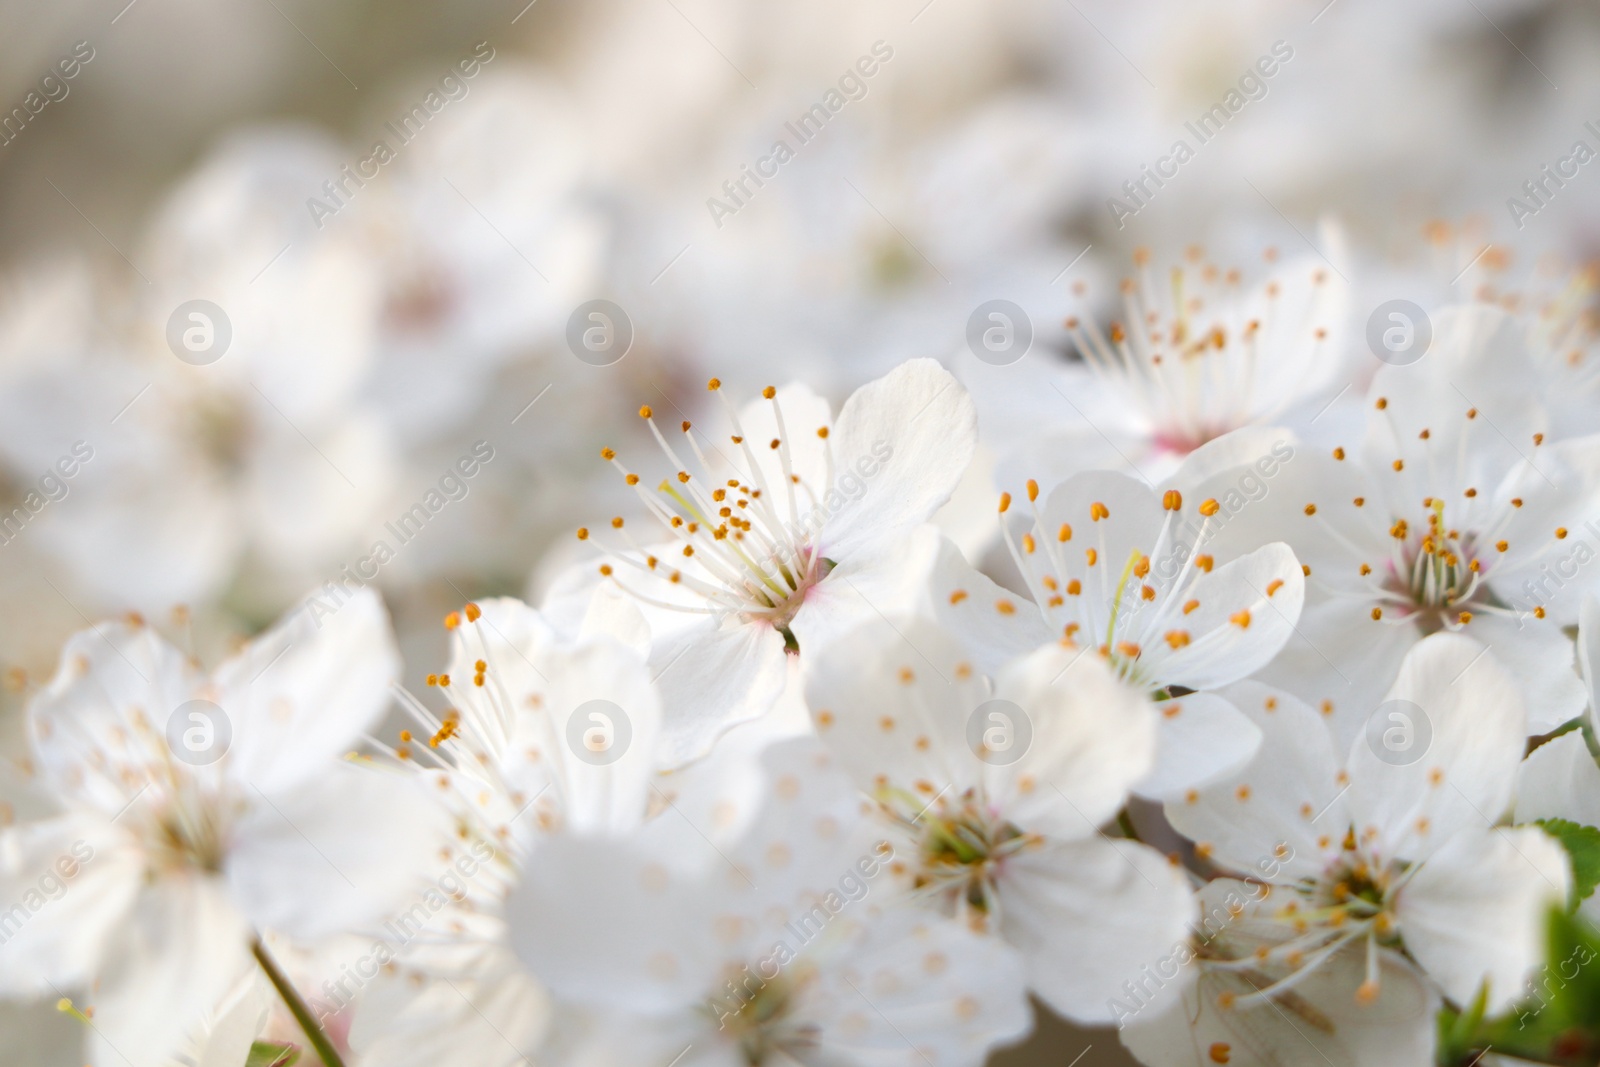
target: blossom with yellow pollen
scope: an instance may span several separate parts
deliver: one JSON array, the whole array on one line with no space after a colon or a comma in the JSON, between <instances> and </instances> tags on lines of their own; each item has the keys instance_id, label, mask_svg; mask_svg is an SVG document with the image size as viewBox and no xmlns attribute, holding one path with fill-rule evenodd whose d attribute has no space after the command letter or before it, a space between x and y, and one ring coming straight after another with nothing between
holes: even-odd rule
<instances>
[{"instance_id":1,"label":"blossom with yellow pollen","mask_svg":"<svg viewBox=\"0 0 1600 1067\"><path fill-rule=\"evenodd\" d=\"M1348 284L1319 257L1305 256L1282 261L1274 249L1265 251L1266 277L1251 281L1242 271L1209 262L1203 249L1192 247L1169 266L1156 264L1143 248L1134 255L1135 274L1122 282L1117 316L1104 331L1083 311L1066 318L1066 329L1083 361L1063 371L1057 389L1077 409L1063 407L1063 424L1022 448L1004 467L1029 472L1052 484L1085 469L1135 469L1154 479L1167 476L1190 452L1239 428L1310 421L1342 385L1341 338L1349 303Z\"/></svg>"},{"instance_id":2,"label":"blossom with yellow pollen","mask_svg":"<svg viewBox=\"0 0 1600 1067\"><path fill-rule=\"evenodd\" d=\"M1157 958L1184 936L1194 905L1183 877L1160 853L1133 841L1109 841L1097 831L1124 807L1130 786L1148 772L1154 753L1156 712L1140 693L1121 682L1101 658L1055 641L1004 666L991 686L951 635L932 623L908 617L869 623L825 651L805 694L818 733L890 830L901 884L926 906L1006 942L1024 955L1031 990L1058 1012L1086 1024L1110 1022L1107 1004L1130 961Z\"/></svg>"},{"instance_id":3,"label":"blossom with yellow pollen","mask_svg":"<svg viewBox=\"0 0 1600 1067\"><path fill-rule=\"evenodd\" d=\"M1496 824L1510 809L1526 724L1522 700L1512 679L1489 652L1464 635L1441 633L1422 640L1408 653L1384 706L1401 717L1343 747L1324 716L1288 694L1251 681L1228 690L1266 736L1258 757L1237 776L1165 805L1168 819L1216 867L1261 878L1252 920L1275 924L1280 933L1257 953L1206 963L1211 970L1271 973L1272 980L1247 993L1231 992L1219 1006L1232 1011L1265 1011L1335 961L1362 960L1361 980L1346 994L1365 1006L1383 1002L1385 970L1402 955L1419 966L1440 994L1466 1005L1485 987L1488 1015L1509 1008L1542 960L1547 909L1565 904L1572 875L1562 845L1535 827L1500 828ZM1266 856L1276 861L1265 874L1258 864Z\"/></svg>"},{"instance_id":4,"label":"blossom with yellow pollen","mask_svg":"<svg viewBox=\"0 0 1600 1067\"><path fill-rule=\"evenodd\" d=\"M257 967L274 974L264 933L308 940L348 933L392 915L423 890L448 827L414 780L355 765L346 757L383 715L399 670L399 656L379 597L363 588L325 617L303 603L208 674L139 618L85 629L67 640L56 677L29 702L28 721L34 761L61 814L0 829L0 900L17 900L44 878L67 878L67 891L0 943L0 992L23 997L64 989L88 989L87 1000L72 1009L91 1021L95 1063L165 1063L233 985ZM314 1024L304 1037L326 1040ZM286 999L299 995L273 980Z\"/></svg>"},{"instance_id":5,"label":"blossom with yellow pollen","mask_svg":"<svg viewBox=\"0 0 1600 1067\"><path fill-rule=\"evenodd\" d=\"M1002 495L999 518L1005 543L1033 598L992 597L987 582L955 560L931 574L933 615L959 632L977 653L979 669L988 671L1054 637L1097 653L1125 682L1149 695L1160 714L1156 764L1135 790L1144 796L1171 797L1237 769L1252 756L1260 737L1251 723L1214 690L1258 671L1286 645L1301 614L1306 576L1290 546L1275 542L1241 554L1218 553L1209 542L1224 523L1249 523L1252 514L1226 515L1219 500L1170 487L1158 491L1123 475L1105 471L1077 474L1044 496L1037 482L1027 482L1025 502ZM1232 479L1254 472L1250 452L1260 442L1253 436L1214 442L1179 469L1173 481L1184 485L1189 465L1203 459Z\"/></svg>"},{"instance_id":6,"label":"blossom with yellow pollen","mask_svg":"<svg viewBox=\"0 0 1600 1067\"><path fill-rule=\"evenodd\" d=\"M1299 634L1260 676L1330 708L1343 737L1350 738L1376 704L1407 651L1428 635L1443 631L1462 632L1491 647L1516 680L1528 708L1530 733L1546 733L1581 712L1585 695L1574 668L1574 645L1562 628L1577 623L1579 595L1589 584L1586 570L1600 551L1594 521L1600 514L1600 435L1561 439L1551 435L1525 342L1526 324L1494 307L1473 305L1446 309L1434 317L1432 347L1420 362L1380 369L1369 388L1366 433L1360 443L1323 452L1301 447L1248 523L1230 524L1218 538L1236 551L1277 538L1287 540L1310 571L1306 607Z\"/></svg>"},{"instance_id":7,"label":"blossom with yellow pollen","mask_svg":"<svg viewBox=\"0 0 1600 1067\"><path fill-rule=\"evenodd\" d=\"M512 945L563 1003L594 1014L602 1023L585 1036L583 1061L596 1063L730 1065L782 1067L794 1064L932 1063L952 1067L981 1067L993 1046L1015 1040L1028 1026L1023 967L1013 949L949 919L907 906L893 893L897 853L881 836L836 760L812 738L795 738L766 747L757 764L723 744L690 772L662 782L663 814L624 836L553 839L511 899ZM751 770L768 786L758 797L749 790Z\"/></svg>"},{"instance_id":8,"label":"blossom with yellow pollen","mask_svg":"<svg viewBox=\"0 0 1600 1067\"><path fill-rule=\"evenodd\" d=\"M709 388L725 405L726 433L709 434L685 419L670 438L648 404L639 410L669 463L665 475L642 475L609 448L602 453L640 497L648 534L635 536L635 523L621 517L577 531L579 540L598 548L601 560L560 583L558 597L601 578L634 595L652 628L650 663L663 693L663 759L677 764L703 754L721 732L768 709L787 678L785 653L814 654L857 622L889 606L899 594L905 539L950 497L976 446L976 418L968 393L937 362L913 359L853 393L833 421L826 402L801 385L764 389L760 400L736 410L716 378Z\"/></svg>"}]
</instances>

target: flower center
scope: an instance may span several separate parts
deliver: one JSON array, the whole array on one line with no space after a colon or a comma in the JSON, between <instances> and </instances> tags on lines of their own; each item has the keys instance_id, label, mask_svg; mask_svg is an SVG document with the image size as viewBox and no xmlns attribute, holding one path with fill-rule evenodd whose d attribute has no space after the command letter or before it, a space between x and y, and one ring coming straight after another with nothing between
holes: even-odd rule
<instances>
[{"instance_id":1,"label":"flower center","mask_svg":"<svg viewBox=\"0 0 1600 1067\"><path fill-rule=\"evenodd\" d=\"M1397 546L1380 585L1384 598L1398 607L1396 618L1416 623L1426 635L1445 629L1458 629L1469 622L1475 610L1500 610L1484 579L1495 557L1481 552L1481 540L1474 531L1456 529L1446 524L1444 502L1433 498L1426 502L1429 509L1420 528L1414 528L1404 519L1397 520L1389 531Z\"/></svg>"},{"instance_id":2,"label":"flower center","mask_svg":"<svg viewBox=\"0 0 1600 1067\"><path fill-rule=\"evenodd\" d=\"M1402 553L1406 567L1393 575L1398 590L1411 598L1421 616L1418 621L1430 632L1440 628L1439 615L1469 601L1478 589L1480 567L1457 530L1442 530L1430 515L1430 527L1427 533L1406 546Z\"/></svg>"},{"instance_id":3,"label":"flower center","mask_svg":"<svg viewBox=\"0 0 1600 1067\"><path fill-rule=\"evenodd\" d=\"M192 438L198 449L222 473L232 476L243 474L254 436L253 420L244 399L219 392L209 392L195 396L185 413Z\"/></svg>"},{"instance_id":4,"label":"flower center","mask_svg":"<svg viewBox=\"0 0 1600 1067\"><path fill-rule=\"evenodd\" d=\"M880 805L889 818L915 839L918 865L912 879L913 889L963 913L971 912L979 922L993 910L991 887L1007 857L1040 841L1035 835L1026 834L995 811L977 789L970 789L957 798L947 798L943 792L926 802L915 793L886 787L879 794Z\"/></svg>"},{"instance_id":5,"label":"flower center","mask_svg":"<svg viewBox=\"0 0 1600 1067\"><path fill-rule=\"evenodd\" d=\"M648 491L638 474L625 467L611 448L602 449L602 456L622 473L669 540L666 548L646 549L633 541L621 516L609 523L620 543L599 545L605 559L598 570L641 601L672 610L708 614L737 613L749 621L766 623L783 633L791 652L798 649L789 626L809 590L831 572L835 562L823 557L816 539L828 511L821 503L822 486L811 486L794 468L788 430L773 386L762 391L771 404L778 435L763 443L749 440L731 403L722 397L733 429L727 449L696 431L688 420L681 422L682 446L695 461L687 463L657 425L648 404L639 412L675 472ZM618 576L619 566L666 582L670 588L655 596ZM832 476L832 457L826 425L815 430L823 442L828 481ZM580 527L578 539L599 544L599 534ZM756 449L763 447L775 462L759 463ZM707 387L721 398L720 381L713 378Z\"/></svg>"},{"instance_id":6,"label":"flower center","mask_svg":"<svg viewBox=\"0 0 1600 1067\"><path fill-rule=\"evenodd\" d=\"M1353 853L1334 862L1320 880L1306 886L1302 891L1309 901L1326 912L1332 925L1341 925L1347 917L1370 919L1390 912L1389 895L1401 870Z\"/></svg>"},{"instance_id":7,"label":"flower center","mask_svg":"<svg viewBox=\"0 0 1600 1067\"><path fill-rule=\"evenodd\" d=\"M1030 479L1026 492L1033 511L1033 529L1016 542L1005 517L1011 505L1011 495L1003 493L1000 503L1002 537L1045 617L1060 626L1062 639L1075 644L1095 641L1099 652L1124 681L1164 699L1172 695L1159 676L1161 657L1150 652L1171 653L1192 643L1184 619L1200 605L1193 595L1195 584L1215 566L1213 556L1191 550L1209 540L1211 521L1221 508L1214 498L1200 504L1198 523L1182 515L1183 497L1176 489L1162 493L1163 522L1150 541L1149 552L1136 547L1126 559L1107 559L1105 538L1098 524L1112 518L1106 503L1091 502L1082 527L1066 522L1048 530L1037 506L1038 484ZM1251 623L1248 609L1233 613L1232 624L1245 629ZM1284 582L1274 580L1263 592L1272 597Z\"/></svg>"},{"instance_id":8,"label":"flower center","mask_svg":"<svg viewBox=\"0 0 1600 1067\"><path fill-rule=\"evenodd\" d=\"M190 869L214 874L221 872L227 849L228 831L233 806L223 798L178 795L168 798L154 810L144 828L144 835L153 866L166 870Z\"/></svg>"},{"instance_id":9,"label":"flower center","mask_svg":"<svg viewBox=\"0 0 1600 1067\"><path fill-rule=\"evenodd\" d=\"M455 308L457 300L449 279L443 271L433 267L419 266L388 294L383 310L385 321L398 333L425 334L437 329Z\"/></svg>"},{"instance_id":10,"label":"flower center","mask_svg":"<svg viewBox=\"0 0 1600 1067\"><path fill-rule=\"evenodd\" d=\"M770 979L756 979L748 966L727 982L728 996L710 1002L710 1011L719 1012L718 1025L736 1045L743 1060L750 1067L759 1067L776 1053L788 1054L815 1046L818 1027L795 1018L794 1010L800 991L814 978L814 970L800 961ZM738 1007L726 1012L730 1001Z\"/></svg>"}]
</instances>

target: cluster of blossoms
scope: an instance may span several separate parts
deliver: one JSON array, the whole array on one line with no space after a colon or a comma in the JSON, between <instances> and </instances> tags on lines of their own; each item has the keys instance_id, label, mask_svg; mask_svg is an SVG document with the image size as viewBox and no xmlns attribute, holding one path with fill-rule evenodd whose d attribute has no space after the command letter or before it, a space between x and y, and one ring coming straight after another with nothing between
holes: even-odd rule
<instances>
[{"instance_id":1,"label":"cluster of blossoms","mask_svg":"<svg viewBox=\"0 0 1600 1067\"><path fill-rule=\"evenodd\" d=\"M349 581L330 581L210 669L139 615L87 627L66 642L53 677L27 692L27 757L8 767L0 823L0 995L55 1001L79 1023L95 1067L558 1065L973 1067L1030 1032L1036 1011L1106 1028L1148 1066L1429 1063L1442 1054L1440 1014L1503 1017L1541 972L1552 914L1594 915L1594 870L1573 844L1600 840L1600 773L1593 756L1600 602L1589 566L1600 544L1600 436L1583 433L1600 338L1572 303L1485 288L1429 309L1432 341L1418 359L1364 366L1350 352L1347 287L1320 262L1272 260L1258 281L1210 266L1196 250L1158 286L1147 255L1123 290L1124 322L1068 321L1083 359L1047 371L1072 418L1003 433L987 541L974 538L961 485L987 442L974 395L936 360L910 359L832 406L803 384L761 388L743 405L712 378L704 418L671 420L643 405L643 431L600 453L626 489L549 567L537 604L487 595L447 615L448 659L412 685L380 596Z\"/></svg>"}]
</instances>

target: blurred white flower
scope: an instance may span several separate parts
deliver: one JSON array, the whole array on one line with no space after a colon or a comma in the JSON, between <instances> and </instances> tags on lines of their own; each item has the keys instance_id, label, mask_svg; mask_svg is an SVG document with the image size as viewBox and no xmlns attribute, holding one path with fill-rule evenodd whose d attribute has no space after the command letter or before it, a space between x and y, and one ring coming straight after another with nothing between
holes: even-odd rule
<instances>
[{"instance_id":1,"label":"blurred white flower","mask_svg":"<svg viewBox=\"0 0 1600 1067\"><path fill-rule=\"evenodd\" d=\"M494 65L463 84L465 95L397 150L397 158L372 189L353 189L351 217L328 218L325 226L358 228L365 253L379 274L381 301L374 324L377 355L366 389L397 433L413 443L455 429L482 403L496 369L508 361L560 348L552 372L585 370L564 351L568 315L596 287L605 234L596 207L586 202L587 158L570 101L559 86L533 72Z\"/></svg>"},{"instance_id":2,"label":"blurred white flower","mask_svg":"<svg viewBox=\"0 0 1600 1067\"><path fill-rule=\"evenodd\" d=\"M1302 257L1275 264L1259 283L1247 284L1241 272L1204 261L1202 250L1192 247L1181 263L1153 268L1149 252L1136 252L1137 276L1122 283L1121 314L1104 333L1085 310L1068 318L1067 325L1083 364L1064 367L1050 384L1065 403L1056 425L1040 427L1003 462L1004 484L1026 475L1051 485L1083 470L1110 469L1149 479L1165 479L1192 451L1240 427L1276 425L1309 426L1336 397L1343 380L1349 286L1320 258Z\"/></svg>"},{"instance_id":3,"label":"blurred white flower","mask_svg":"<svg viewBox=\"0 0 1600 1067\"><path fill-rule=\"evenodd\" d=\"M375 415L356 402L369 363L378 288L370 262L348 237L313 230L303 200L337 169L334 148L318 136L287 128L236 135L172 193L137 255L149 274L130 322L70 348L7 391L7 451L52 449L59 453L80 438L97 454L75 488L83 495L70 522L53 522L52 547L103 600L152 610L219 595L246 563L261 571L273 611L349 548L387 492L393 472L393 446Z\"/></svg>"},{"instance_id":4,"label":"blurred white flower","mask_svg":"<svg viewBox=\"0 0 1600 1067\"><path fill-rule=\"evenodd\" d=\"M252 941L265 929L312 939L374 922L409 891L446 832L420 791L401 778L363 771L338 760L383 711L398 664L382 603L364 591L323 625L301 608L207 676L142 622L107 624L78 633L67 643L58 675L29 704L30 731L39 773L59 804L60 814L0 831L0 899L20 902L6 915L12 930L0 950L6 993L21 997L86 988L99 1055L141 1067L162 1063L249 968ZM47 878L64 887L36 908L37 885Z\"/></svg>"},{"instance_id":5,"label":"blurred white flower","mask_svg":"<svg viewBox=\"0 0 1600 1067\"><path fill-rule=\"evenodd\" d=\"M715 775L675 798L662 795L663 811L631 839L554 839L512 901L513 938L518 950L561 999L599 1012L606 1024L590 1038L589 1055L629 1063L678 1061L696 1067L821 1063L979 1065L990 1047L1022 1034L1028 1017L1019 962L1007 948L935 916L885 908L881 895L888 846L869 837L853 788L814 741L803 739L774 746L765 757L766 798L743 832L728 832L739 816Z\"/></svg>"},{"instance_id":6,"label":"blurred white flower","mask_svg":"<svg viewBox=\"0 0 1600 1067\"><path fill-rule=\"evenodd\" d=\"M883 126L872 111L902 55L897 51L869 78L855 80L863 89L825 128L802 141L796 115L761 112L735 126L711 154L710 161L662 200L704 204L695 225L705 232L686 248L675 216L662 205L629 222L619 262L651 282L636 286L636 303L685 350L681 362L713 370L736 363L754 374L789 375L795 365L807 366L806 383L828 391L852 387L910 358L965 353L970 319L981 304L1001 296L1025 310L1031 347L1041 354L1061 343L1058 278L1085 246L1063 235L1062 204L1072 202L1079 179L1075 130L1050 102L1024 93L1008 94L963 111L916 138ZM652 229L664 217L675 223L665 234ZM820 98L830 85L824 81L810 92Z\"/></svg>"},{"instance_id":7,"label":"blurred white flower","mask_svg":"<svg viewBox=\"0 0 1600 1067\"><path fill-rule=\"evenodd\" d=\"M1155 746L1155 712L1141 694L1120 682L1096 655L1055 642L1002 668L992 690L950 637L931 624L905 619L866 625L826 651L811 672L806 695L818 733L857 785L874 802L895 843L895 871L923 902L1015 947L1026 959L1030 988L1056 1011L1081 1022L1110 1022L1109 999L1140 961L1159 958L1183 937L1194 910L1184 879L1162 855L1136 842L1106 840L1098 828L1118 815L1132 786L1150 770Z\"/></svg>"}]
</instances>

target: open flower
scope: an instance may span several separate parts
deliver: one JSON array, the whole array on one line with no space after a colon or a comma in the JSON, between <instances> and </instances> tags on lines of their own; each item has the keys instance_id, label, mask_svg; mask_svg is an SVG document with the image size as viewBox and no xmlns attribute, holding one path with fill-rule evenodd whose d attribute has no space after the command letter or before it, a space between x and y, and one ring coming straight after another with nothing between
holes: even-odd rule
<instances>
[{"instance_id":1,"label":"open flower","mask_svg":"<svg viewBox=\"0 0 1600 1067\"><path fill-rule=\"evenodd\" d=\"M1056 388L1071 407L1062 425L1024 448L1004 466L1022 468L1052 484L1084 470L1105 468L1164 478L1193 450L1240 427L1309 423L1332 396L1340 380L1339 346L1348 304L1347 286L1322 260L1303 256L1279 265L1270 253L1271 275L1253 286L1245 283L1241 272L1204 262L1204 251L1192 247L1182 261L1162 271L1152 270L1149 252L1136 253L1137 276L1122 282L1123 317L1112 322L1107 333L1082 315L1069 316L1066 325L1084 365L1070 368Z\"/></svg>"},{"instance_id":2,"label":"open flower","mask_svg":"<svg viewBox=\"0 0 1600 1067\"><path fill-rule=\"evenodd\" d=\"M378 741L401 766L417 772L455 830L435 863L467 873L431 922L429 936L414 936L394 950L397 966L377 1009L367 1008L368 993L356 1004L356 1019L366 1019L367 1046L391 1051L402 1043L372 1019L393 1019L413 999L419 1012L460 1012L464 987L513 1018L523 1037L512 1050L531 1048L547 1017L547 1000L506 946L504 901L543 840L554 834L626 834L639 826L648 809L660 710L642 654L615 635L644 628L635 607L614 591L600 589L585 618L568 631L514 598L497 598L469 604L445 617L451 645L448 671L427 675L427 685L449 703L439 711L408 691L401 695L409 720L392 747Z\"/></svg>"},{"instance_id":3,"label":"open flower","mask_svg":"<svg viewBox=\"0 0 1600 1067\"><path fill-rule=\"evenodd\" d=\"M709 775L703 763L675 797L661 793L661 812L631 837L553 839L511 901L514 945L563 1002L598 1016L581 1062L679 1063L684 1067L775 1067L795 1063L977 1067L993 1045L1020 1037L1029 1022L1020 965L1010 949L936 916L893 906L883 894L893 850L861 816L859 798L830 756L811 738L773 745L762 758L763 801L753 804L741 785L742 759Z\"/></svg>"},{"instance_id":4,"label":"open flower","mask_svg":"<svg viewBox=\"0 0 1600 1067\"><path fill-rule=\"evenodd\" d=\"M764 389L763 399L737 411L725 401L731 434L710 438L684 420L677 446L658 428L649 405L640 409L672 467L660 482L634 472L609 448L603 454L636 490L666 543L641 544L619 516L604 530L579 529L578 538L597 544L605 555L598 572L637 597L653 629L650 662L663 692L663 758L680 763L704 753L722 730L766 711L786 680L784 650L812 655L863 618L872 617L899 567L902 540L949 498L976 446L975 415L966 392L936 361L911 360L851 395L834 423L825 402L800 385ZM713 378L709 389L722 398L721 383Z\"/></svg>"},{"instance_id":5,"label":"open flower","mask_svg":"<svg viewBox=\"0 0 1600 1067\"><path fill-rule=\"evenodd\" d=\"M1265 949L1258 962L1285 965L1271 984L1227 1002L1235 1010L1245 1010L1294 987L1350 947L1366 954L1366 977L1356 994L1370 1004L1381 996L1385 954L1401 953L1417 963L1446 996L1465 1006L1485 987L1491 1016L1514 1001L1528 972L1541 961L1547 910L1565 904L1572 874L1562 847L1536 828L1501 828L1497 824L1509 810L1526 731L1526 715L1512 677L1480 646L1462 635L1437 633L1411 649L1372 727L1342 754L1324 716L1289 695L1251 681L1228 690L1266 735L1259 756L1235 778L1165 805L1172 825L1196 842L1196 854L1226 870L1257 875L1271 889L1267 913L1293 935Z\"/></svg>"},{"instance_id":6,"label":"open flower","mask_svg":"<svg viewBox=\"0 0 1600 1067\"><path fill-rule=\"evenodd\" d=\"M371 366L371 326L377 302L376 268L343 227L317 232L306 217L303 193L338 171L338 145L299 129L279 128L232 135L176 188L153 222L137 258L152 276L127 294L95 289L96 308L136 298L137 319L83 332L12 378L0 400L0 452L24 471L43 469L81 438L92 456L72 484L78 502L68 520L49 512L40 517L54 528L40 544L69 567L76 583L104 602L153 612L176 601L201 602L221 595L244 569L251 576L233 589L276 610L356 547L396 482L395 440L360 393Z\"/></svg>"},{"instance_id":7,"label":"open flower","mask_svg":"<svg viewBox=\"0 0 1600 1067\"><path fill-rule=\"evenodd\" d=\"M1585 523L1600 507L1600 436L1548 441L1519 321L1496 308L1472 306L1449 309L1435 317L1433 346L1419 363L1384 367L1371 384L1367 433L1360 445L1298 459L1249 523L1230 524L1220 539L1235 545L1287 539L1309 570L1309 599L1300 624L1303 639L1293 640L1261 677L1332 709L1346 738L1378 702L1407 651L1422 638L1437 631L1465 631L1495 651L1527 703L1530 732L1544 733L1581 712L1585 693L1573 669L1573 645L1561 628L1576 622L1582 567L1596 555L1600 539Z\"/></svg>"},{"instance_id":8,"label":"open flower","mask_svg":"<svg viewBox=\"0 0 1600 1067\"><path fill-rule=\"evenodd\" d=\"M1001 497L1001 523L1010 552L1035 601L1051 632L1065 640L1094 647L1120 677L1156 700L1162 721L1156 763L1137 791L1171 796L1237 768L1252 756L1260 736L1246 718L1210 689L1250 676L1273 658L1292 634L1304 597L1304 575L1293 551L1283 543L1269 544L1219 566L1205 550L1223 506L1213 498L1196 503L1177 488L1158 491L1115 472L1093 472L1075 476L1051 492L1040 507L1037 483L1027 483L1033 524L1017 541L1007 523L1010 495ZM936 576L934 600L942 617L969 619L990 609L982 603L969 606L963 589L941 590ZM1003 613L1017 610L1010 599L992 605Z\"/></svg>"},{"instance_id":9,"label":"open flower","mask_svg":"<svg viewBox=\"0 0 1600 1067\"><path fill-rule=\"evenodd\" d=\"M358 928L379 918L411 892L446 830L413 783L339 760L384 711L399 662L379 599L361 590L329 618L299 608L207 676L141 621L101 624L68 640L57 675L29 704L29 734L40 775L62 808L60 815L0 831L0 900L19 900L48 877L66 888L55 900L22 917L0 949L0 984L11 995L57 995L86 987L99 1060L143 1067L162 1063L250 967L255 932L269 930L309 939Z\"/></svg>"},{"instance_id":10,"label":"open flower","mask_svg":"<svg viewBox=\"0 0 1600 1067\"><path fill-rule=\"evenodd\" d=\"M1369 960L1360 945L1345 945L1292 984L1282 982L1293 973L1295 929L1273 917L1278 904L1263 883L1217 878L1199 889L1202 918L1184 955L1191 980L1183 983L1181 998L1163 1010L1146 1006L1140 986L1131 983L1119 1003L1126 1013L1119 1021L1119 1039L1146 1067L1276 1067L1285 1063L1324 1062L1345 1067L1372 1064L1412 1065L1433 1062L1439 996L1415 965L1394 952L1380 952L1377 963L1380 995L1377 999L1356 996L1369 976ZM1159 977L1140 976L1146 990Z\"/></svg>"},{"instance_id":11,"label":"open flower","mask_svg":"<svg viewBox=\"0 0 1600 1067\"><path fill-rule=\"evenodd\" d=\"M1134 842L1105 840L1098 828L1118 815L1131 788L1150 768L1155 742L1155 711L1137 691L1123 684L1093 651L1052 643L1002 668L993 690L949 635L930 623L908 619L867 624L825 652L806 689L816 729L889 827L903 881L929 906L997 936L1024 953L1032 990L1063 1015L1088 1023L1109 1021L1108 997L1139 962L1162 955L1183 935L1194 908L1184 881L1161 854Z\"/></svg>"},{"instance_id":12,"label":"open flower","mask_svg":"<svg viewBox=\"0 0 1600 1067\"><path fill-rule=\"evenodd\" d=\"M525 604L509 597L468 604L445 618L451 645L448 670L425 678L448 704L438 712L408 693L404 702L411 728L403 729L390 755L424 775L453 814L459 840L479 840L520 859L533 844L533 829L625 833L644 819L660 717L658 701L641 652L615 635L629 628L642 629L635 607L600 589L595 612L570 633Z\"/></svg>"}]
</instances>

